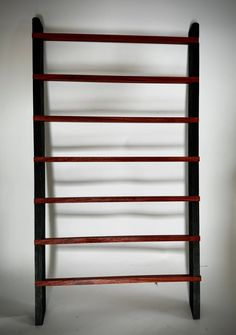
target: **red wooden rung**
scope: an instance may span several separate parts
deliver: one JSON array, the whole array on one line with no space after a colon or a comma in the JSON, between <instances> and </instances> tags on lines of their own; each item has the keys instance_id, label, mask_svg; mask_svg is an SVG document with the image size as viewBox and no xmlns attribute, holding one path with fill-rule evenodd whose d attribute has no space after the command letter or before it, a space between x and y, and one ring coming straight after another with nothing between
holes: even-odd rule
<instances>
[{"instance_id":1,"label":"red wooden rung","mask_svg":"<svg viewBox=\"0 0 236 335\"><path fill-rule=\"evenodd\" d=\"M85 157L51 157L47 156L45 157L34 157L34 162L49 162L47 163L54 162L199 162L200 158L198 157L183 156L183 157L179 156L175 157L167 157L169 156L157 157L151 156L147 157L143 156L139 157L134 156L126 157L125 156L117 157L113 156L107 157L100 156L96 157L89 156Z\"/></svg>"},{"instance_id":2,"label":"red wooden rung","mask_svg":"<svg viewBox=\"0 0 236 335\"><path fill-rule=\"evenodd\" d=\"M179 77L167 76L135 76L113 75L83 75L77 74L79 75L67 74L33 74L33 80L50 81L56 81L79 82L91 82L114 83L134 83L139 84L137 83L144 84L183 84L198 83L200 78L196 77L183 77L177 76Z\"/></svg>"},{"instance_id":3,"label":"red wooden rung","mask_svg":"<svg viewBox=\"0 0 236 335\"><path fill-rule=\"evenodd\" d=\"M82 34L60 33L33 33L32 36L35 39L41 39L47 41L59 41L82 42L100 42L123 43L135 43L158 44L188 44L186 45L193 44L197 44L200 40L196 37L161 36L129 35L123 35L101 34Z\"/></svg>"},{"instance_id":4,"label":"red wooden rung","mask_svg":"<svg viewBox=\"0 0 236 335\"><path fill-rule=\"evenodd\" d=\"M130 243L137 242L168 242L177 241L200 242L200 236L180 235L138 235L134 236L99 236L77 237L71 237L49 238L35 240L35 245L41 245L64 244L74 244L107 243L121 243L132 242Z\"/></svg>"},{"instance_id":5,"label":"red wooden rung","mask_svg":"<svg viewBox=\"0 0 236 335\"><path fill-rule=\"evenodd\" d=\"M33 121L48 122L86 122L97 123L97 122L104 123L198 123L199 119L195 117L117 117L95 116L66 116L50 115L45 116L37 115L33 117Z\"/></svg>"},{"instance_id":6,"label":"red wooden rung","mask_svg":"<svg viewBox=\"0 0 236 335\"><path fill-rule=\"evenodd\" d=\"M55 197L39 198L35 198L34 202L37 204L48 203L87 203L110 202L173 202L177 201L184 202L196 202L200 201L200 197L198 196L110 196L112 197L106 196L108 197L105 196L101 197Z\"/></svg>"},{"instance_id":7,"label":"red wooden rung","mask_svg":"<svg viewBox=\"0 0 236 335\"><path fill-rule=\"evenodd\" d=\"M194 276L186 274L171 274L173 275L167 274L169 275L140 275L118 276L92 277L67 278L48 278L44 280L39 280L35 282L35 286L53 286L74 285L85 285L108 284L117 284L140 283L163 282L201 282L201 276Z\"/></svg>"}]
</instances>

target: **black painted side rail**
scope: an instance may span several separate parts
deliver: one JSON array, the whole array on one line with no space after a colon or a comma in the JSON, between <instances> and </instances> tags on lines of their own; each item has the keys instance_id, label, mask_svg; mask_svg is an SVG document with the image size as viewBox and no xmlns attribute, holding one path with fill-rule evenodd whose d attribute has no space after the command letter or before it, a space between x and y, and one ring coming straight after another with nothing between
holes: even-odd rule
<instances>
[{"instance_id":1,"label":"black painted side rail","mask_svg":"<svg viewBox=\"0 0 236 335\"><path fill-rule=\"evenodd\" d=\"M46 287L35 287L35 324L39 326L43 324L46 307ZM39 81L33 80L33 116L44 116L44 83ZM45 238L45 204L34 204L34 229L35 239ZM41 162L34 165L34 193L35 197L45 197L45 162ZM44 73L44 46L43 41L34 39L33 42L33 73ZM45 156L45 139L44 124L40 123L34 122L34 156ZM46 267L45 262L45 246L39 246L35 245L35 280L44 280L45 278ZM43 26L38 18L33 18L32 25L33 32L42 33L43 31Z\"/></svg>"},{"instance_id":2,"label":"black painted side rail","mask_svg":"<svg viewBox=\"0 0 236 335\"><path fill-rule=\"evenodd\" d=\"M199 117L199 83L193 83L188 85L188 117ZM188 194L191 195L199 195L199 163L194 164L190 162L187 167L187 174ZM188 45L188 76L199 76L199 44ZM199 156L199 126L197 123L188 125L188 155ZM193 319L200 319L200 282L196 283L190 283L190 290L189 294L190 298L190 303ZM189 244L189 273L192 275L200 275L200 250L199 243L197 242L194 244ZM188 204L188 212L189 234L199 236L199 204L192 202ZM199 26L197 22L191 25L189 32L189 37L199 37Z\"/></svg>"},{"instance_id":3,"label":"black painted side rail","mask_svg":"<svg viewBox=\"0 0 236 335\"><path fill-rule=\"evenodd\" d=\"M122 43L133 43L156 44L175 44L179 45L198 44L198 37L184 37L164 36L130 35L123 35L101 34L84 34L62 33L33 33L32 36L33 39L40 39L46 41L58 41L81 42L99 42Z\"/></svg>"},{"instance_id":4,"label":"black painted side rail","mask_svg":"<svg viewBox=\"0 0 236 335\"><path fill-rule=\"evenodd\" d=\"M69 74L34 74L33 77L34 80L47 81L55 81L78 82L83 82L106 83L113 83L148 84L182 84L197 83L200 79L197 77L175 77L167 76L169 77L163 76L135 76L113 75L87 75L75 74L77 75Z\"/></svg>"},{"instance_id":5,"label":"black painted side rail","mask_svg":"<svg viewBox=\"0 0 236 335\"><path fill-rule=\"evenodd\" d=\"M67 278L48 278L44 280L40 281L36 281L35 285L40 287L43 286L53 286L76 285L89 285L112 284L118 284L141 283L164 282L201 282L201 276L192 276L188 274L168 274L166 275L140 275L118 276L91 277Z\"/></svg>"}]
</instances>

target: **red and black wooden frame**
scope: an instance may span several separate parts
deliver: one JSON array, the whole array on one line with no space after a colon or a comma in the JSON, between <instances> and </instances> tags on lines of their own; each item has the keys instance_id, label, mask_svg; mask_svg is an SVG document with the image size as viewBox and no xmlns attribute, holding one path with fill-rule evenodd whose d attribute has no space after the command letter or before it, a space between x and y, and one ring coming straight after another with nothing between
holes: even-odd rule
<instances>
[{"instance_id":1,"label":"red and black wooden frame","mask_svg":"<svg viewBox=\"0 0 236 335\"><path fill-rule=\"evenodd\" d=\"M190 305L194 319L200 319L200 269L199 246L199 150L198 146L199 136L199 24L194 22L189 29L189 37L155 36L119 35L80 34L44 33L42 23L36 16L33 20L33 88L34 152L35 237L35 325L43 325L46 306L46 286L79 285L163 282L189 282L189 289ZM158 162L187 162L188 196L152 196L72 197L45 197L45 164L55 162ZM177 156L171 157L167 156L155 157L149 156L133 157L51 157L45 156L45 137L44 122L81 122L132 123L183 123L188 125L188 156ZM44 81L90 82L144 84L188 84L188 117L129 117L85 116L50 116L44 114ZM188 221L189 230L188 235L148 235L126 236L96 236L56 238L52 237L46 239L45 232L45 205L51 203L83 203L106 202L172 202L179 201L188 203ZM65 244L133 242L165 242L184 241L189 243L189 274L170 274L123 276L52 278L46 278L45 245ZM188 77L129 76L97 75L86 75L44 74L44 41L64 41L118 43L151 43L188 45Z\"/></svg>"}]
</instances>

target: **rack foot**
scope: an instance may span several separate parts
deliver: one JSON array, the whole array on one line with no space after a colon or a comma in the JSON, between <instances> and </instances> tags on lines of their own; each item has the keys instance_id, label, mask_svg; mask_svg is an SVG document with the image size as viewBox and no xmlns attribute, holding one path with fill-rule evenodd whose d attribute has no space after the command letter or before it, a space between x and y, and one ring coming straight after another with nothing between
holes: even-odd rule
<instances>
[{"instance_id":1,"label":"rack foot","mask_svg":"<svg viewBox=\"0 0 236 335\"><path fill-rule=\"evenodd\" d=\"M190 282L189 285L189 292L190 306L192 314L193 319L197 320L200 319L200 282Z\"/></svg>"},{"instance_id":2,"label":"rack foot","mask_svg":"<svg viewBox=\"0 0 236 335\"><path fill-rule=\"evenodd\" d=\"M43 325L46 308L46 287L35 287L35 326L39 326Z\"/></svg>"}]
</instances>

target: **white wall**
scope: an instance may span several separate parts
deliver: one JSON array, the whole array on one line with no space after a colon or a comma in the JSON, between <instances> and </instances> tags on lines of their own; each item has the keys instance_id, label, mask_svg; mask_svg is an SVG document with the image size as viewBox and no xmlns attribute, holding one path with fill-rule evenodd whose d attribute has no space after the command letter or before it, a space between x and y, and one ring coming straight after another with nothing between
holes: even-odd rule
<instances>
[{"instance_id":1,"label":"white wall","mask_svg":"<svg viewBox=\"0 0 236 335\"><path fill-rule=\"evenodd\" d=\"M232 329L234 324L233 312L235 308L235 217L236 153L234 149L236 120L234 90L235 27L236 2L232 1L187 1L183 0L149 1L81 1L47 1L9 1L0 3L0 32L1 106L1 195L0 274L1 285L0 302L0 328L3 334L34 334L33 321L34 298L33 281L34 272L33 263L33 166L31 20L34 15L42 16L47 32L68 32L167 35L186 36L191 22L198 21L200 25L200 190L201 199L200 214L201 231L202 317L200 321L191 321L186 284L138 285L56 288L48 290L48 312L42 333L81 334L119 333L130 334L153 334L161 330L163 334L184 333L218 334ZM74 163L48 165L48 194L52 196L109 195L181 195L185 194L184 175L184 163L140 163ZM89 115L186 115L186 93L184 85L137 85L62 83L48 83L46 110L48 114ZM54 124L47 128L48 146L47 150L50 155L182 155L185 151L184 125L82 124ZM180 204L138 204L90 204L50 206L47 215L47 236L153 234L185 234L184 206ZM186 46L46 43L46 70L51 73L73 73L159 75L186 75ZM68 276L176 273L184 273L186 269L185 245L180 243L155 244L63 247L48 249L48 274L52 276Z\"/></svg>"}]
</instances>

